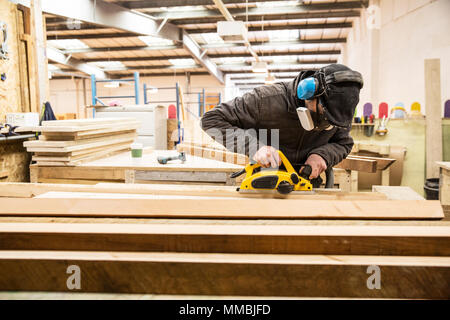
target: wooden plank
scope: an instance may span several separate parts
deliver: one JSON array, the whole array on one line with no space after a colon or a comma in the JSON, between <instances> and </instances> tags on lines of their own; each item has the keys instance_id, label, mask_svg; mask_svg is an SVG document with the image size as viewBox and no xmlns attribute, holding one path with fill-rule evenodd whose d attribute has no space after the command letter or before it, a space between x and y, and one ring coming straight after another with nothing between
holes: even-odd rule
<instances>
[{"instance_id":1,"label":"wooden plank","mask_svg":"<svg viewBox=\"0 0 450 320\"><path fill-rule=\"evenodd\" d=\"M42 156L53 157L67 157L78 158L87 156L92 154L96 152L99 152L104 151L113 147L115 146L108 145L101 147L91 148L83 150L68 152L54 153L56 152L34 152L35 156L44 157ZM126 145L130 146L130 142L127 142L122 144L118 144L117 146Z\"/></svg>"},{"instance_id":2,"label":"wooden plank","mask_svg":"<svg viewBox=\"0 0 450 320\"><path fill-rule=\"evenodd\" d=\"M94 142L78 145L69 146L65 147L28 147L27 150L29 152L45 152L64 153L88 149L93 149L99 147L103 147L109 145L113 145L121 143L130 142L130 143L138 136L134 133L125 135L121 137L115 137L114 139L110 139L103 141Z\"/></svg>"},{"instance_id":3,"label":"wooden plank","mask_svg":"<svg viewBox=\"0 0 450 320\"><path fill-rule=\"evenodd\" d=\"M305 297L414 298L450 298L450 258L446 257L351 256L296 255L215 254L183 253L89 252L37 251L0 251L0 291L69 291L67 284L69 275L66 271L70 265L77 265L81 271L81 285L80 292L111 292L134 293L256 296ZM380 267L381 290L367 288L368 279L373 272L368 271L368 266L376 266Z\"/></svg>"},{"instance_id":4,"label":"wooden plank","mask_svg":"<svg viewBox=\"0 0 450 320\"><path fill-rule=\"evenodd\" d=\"M23 143L24 147L38 147L43 148L48 147L55 148L75 146L81 146L93 143L99 142L103 142L114 141L119 138L130 137L137 135L135 132L129 132L131 133L112 135L113 136L94 138L81 140L65 141L59 141L37 140L27 141Z\"/></svg>"},{"instance_id":5,"label":"wooden plank","mask_svg":"<svg viewBox=\"0 0 450 320\"><path fill-rule=\"evenodd\" d=\"M426 178L435 178L439 177L439 169L435 162L438 161L442 161L442 120L441 91L440 59L425 59L424 71L425 77L425 95L426 117Z\"/></svg>"},{"instance_id":6,"label":"wooden plank","mask_svg":"<svg viewBox=\"0 0 450 320\"><path fill-rule=\"evenodd\" d=\"M108 124L114 126L119 123L126 122L132 122L136 120L133 118L92 118L90 119L83 119L69 120L47 121L43 121L41 125L44 126L60 127L69 126L84 126L103 125Z\"/></svg>"},{"instance_id":7,"label":"wooden plank","mask_svg":"<svg viewBox=\"0 0 450 320\"><path fill-rule=\"evenodd\" d=\"M119 251L215 253L293 254L377 255L420 256L450 256L450 225L444 226L379 226L339 225L246 225L239 224L231 225L165 223L155 224L79 223L0 223L0 250Z\"/></svg>"},{"instance_id":8,"label":"wooden plank","mask_svg":"<svg viewBox=\"0 0 450 320\"><path fill-rule=\"evenodd\" d=\"M100 148L92 150L90 149L83 153L79 154L71 155L73 153L63 153L56 156L54 154L46 155L40 155L43 153L39 153L31 158L34 161L61 161L65 162L82 159L90 156L95 155L101 152L106 152L111 151L122 150L130 147L129 143L124 143L126 144L122 144L115 146L108 146L104 148Z\"/></svg>"},{"instance_id":9,"label":"wooden plank","mask_svg":"<svg viewBox=\"0 0 450 320\"><path fill-rule=\"evenodd\" d=\"M40 136L44 138L40 140L54 141L69 140L78 140L89 139L108 136L123 133L131 133L139 128L138 124L134 125L118 126L114 128L111 128L95 130L76 132L63 133L53 132L47 132Z\"/></svg>"},{"instance_id":10,"label":"wooden plank","mask_svg":"<svg viewBox=\"0 0 450 320\"><path fill-rule=\"evenodd\" d=\"M350 155L346 158L355 159L360 159L375 160L376 162L376 170L385 170L389 168L396 160L397 159L385 158L378 157L358 156L354 155Z\"/></svg>"},{"instance_id":11,"label":"wooden plank","mask_svg":"<svg viewBox=\"0 0 450 320\"><path fill-rule=\"evenodd\" d=\"M368 172L372 173L376 172L377 162L376 160L370 159L362 159L354 157L349 156L338 164L333 167L338 168L346 170L357 171Z\"/></svg>"},{"instance_id":12,"label":"wooden plank","mask_svg":"<svg viewBox=\"0 0 450 320\"><path fill-rule=\"evenodd\" d=\"M439 194L439 198L443 206L450 206L450 162L442 163L442 162L438 165L442 166L440 168L440 179Z\"/></svg>"},{"instance_id":13,"label":"wooden plank","mask_svg":"<svg viewBox=\"0 0 450 320\"><path fill-rule=\"evenodd\" d=\"M230 163L241 165L246 165L249 161L247 156L235 153L225 151L221 150L199 147L192 145L181 143L177 145L177 151L181 152L185 152L188 154L199 157Z\"/></svg>"},{"instance_id":14,"label":"wooden plank","mask_svg":"<svg viewBox=\"0 0 450 320\"><path fill-rule=\"evenodd\" d=\"M376 192L363 192L353 193L343 192L336 190L317 189L314 193L309 194L292 192L290 195L281 195L277 193L267 194L268 193L254 194L238 193L235 187L208 185L188 185L150 184L135 185L112 183L99 183L95 186L89 185L56 184L34 183L5 183L3 188L0 189L0 197L11 197L28 198L48 192L53 191L82 192L107 193L122 193L145 194L205 196L224 197L261 198L282 197L288 199L307 199L350 200L356 200L360 199L373 200L383 200L387 199L386 195Z\"/></svg>"},{"instance_id":15,"label":"wooden plank","mask_svg":"<svg viewBox=\"0 0 450 320\"><path fill-rule=\"evenodd\" d=\"M104 180L113 181L124 181L125 179L124 170L115 169L95 168L85 168L77 166L68 168L62 167L46 167L30 166L30 168L37 168L38 171L37 176L40 182L43 179L62 179L83 180L87 180L106 181Z\"/></svg>"},{"instance_id":16,"label":"wooden plank","mask_svg":"<svg viewBox=\"0 0 450 320\"><path fill-rule=\"evenodd\" d=\"M372 191L385 194L389 200L425 200L424 197L423 197L413 190L412 188L404 186L372 186Z\"/></svg>"},{"instance_id":17,"label":"wooden plank","mask_svg":"<svg viewBox=\"0 0 450 320\"><path fill-rule=\"evenodd\" d=\"M37 132L41 132L45 133L50 132L54 133L55 132L71 133L82 132L95 131L103 129L111 129L111 124L105 124L101 125L81 126L48 126L26 127L21 127L19 132L26 132L30 131ZM121 122L121 125L131 126L132 125L141 124L135 121L131 122ZM90 132L85 134L92 134Z\"/></svg>"},{"instance_id":18,"label":"wooden plank","mask_svg":"<svg viewBox=\"0 0 450 320\"><path fill-rule=\"evenodd\" d=\"M129 144L123 145L100 152L90 154L89 156L82 157L75 160L71 160L67 162L61 161L38 161L35 163L39 166L48 166L53 167L57 166L72 167L80 165L87 162L103 158L109 156L113 156L126 150L130 150Z\"/></svg>"},{"instance_id":19,"label":"wooden plank","mask_svg":"<svg viewBox=\"0 0 450 320\"><path fill-rule=\"evenodd\" d=\"M332 200L262 199L223 198L217 197L180 196L121 194L118 200L118 194L71 193L63 197L54 199L38 198L1 198L0 215L7 216L54 216L139 217L202 218L236 218L283 219L306 218L367 219L440 219L444 217L442 208L439 201L387 200L345 200L338 201Z\"/></svg>"}]
</instances>

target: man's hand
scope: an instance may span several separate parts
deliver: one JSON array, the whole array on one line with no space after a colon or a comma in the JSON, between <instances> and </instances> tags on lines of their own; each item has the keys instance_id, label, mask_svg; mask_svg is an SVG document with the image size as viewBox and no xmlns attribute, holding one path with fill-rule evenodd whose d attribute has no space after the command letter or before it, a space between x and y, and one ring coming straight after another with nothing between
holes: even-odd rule
<instances>
[{"instance_id":1,"label":"man's hand","mask_svg":"<svg viewBox=\"0 0 450 320\"><path fill-rule=\"evenodd\" d=\"M260 164L262 167L266 168L270 167L275 168L279 167L281 164L281 159L278 153L278 150L270 146L264 146L259 149L255 154L253 158L253 160Z\"/></svg>"},{"instance_id":2,"label":"man's hand","mask_svg":"<svg viewBox=\"0 0 450 320\"><path fill-rule=\"evenodd\" d=\"M320 155L316 154L311 154L307 159L305 163L311 166L312 170L312 172L309 178L309 179L313 179L318 177L321 173L327 169L327 165L326 162Z\"/></svg>"}]
</instances>

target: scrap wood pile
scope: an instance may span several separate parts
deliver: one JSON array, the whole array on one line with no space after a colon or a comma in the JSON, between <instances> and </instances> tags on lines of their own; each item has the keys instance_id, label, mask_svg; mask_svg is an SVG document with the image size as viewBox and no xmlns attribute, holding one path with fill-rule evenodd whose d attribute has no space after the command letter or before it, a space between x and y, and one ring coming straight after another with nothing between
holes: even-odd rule
<instances>
[{"instance_id":1,"label":"scrap wood pile","mask_svg":"<svg viewBox=\"0 0 450 320\"><path fill-rule=\"evenodd\" d=\"M136 131L141 124L133 118L111 119L84 119L76 120L44 121L40 127L24 128L30 131L40 132L39 140L23 142L28 152L33 152L32 160L37 162L37 164L43 166L47 165L54 166L73 166L83 162L97 159L129 150L131 144L135 139L137 135Z\"/></svg>"}]
</instances>

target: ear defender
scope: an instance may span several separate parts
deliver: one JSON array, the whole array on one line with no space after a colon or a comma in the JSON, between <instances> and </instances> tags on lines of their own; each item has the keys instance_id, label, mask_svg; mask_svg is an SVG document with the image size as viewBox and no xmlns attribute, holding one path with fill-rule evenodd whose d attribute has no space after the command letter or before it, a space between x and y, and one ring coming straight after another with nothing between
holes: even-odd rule
<instances>
[{"instance_id":1,"label":"ear defender","mask_svg":"<svg viewBox=\"0 0 450 320\"><path fill-rule=\"evenodd\" d=\"M297 88L297 95L299 99L303 100L307 100L314 96L319 86L318 81L315 77L310 77L305 79L301 80Z\"/></svg>"}]
</instances>

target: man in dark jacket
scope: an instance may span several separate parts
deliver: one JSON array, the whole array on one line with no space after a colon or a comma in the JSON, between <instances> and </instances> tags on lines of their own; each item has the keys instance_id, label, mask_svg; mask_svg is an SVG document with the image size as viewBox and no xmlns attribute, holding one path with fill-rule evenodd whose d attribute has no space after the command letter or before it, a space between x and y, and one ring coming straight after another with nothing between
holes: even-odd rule
<instances>
[{"instance_id":1,"label":"man in dark jacket","mask_svg":"<svg viewBox=\"0 0 450 320\"><path fill-rule=\"evenodd\" d=\"M277 149L281 150L292 164L306 163L312 167L311 179L318 177L326 168L338 164L350 153L354 142L349 133L354 112L359 100L359 92L363 85L361 74L341 64L332 64L318 70L301 72L293 81L258 87L242 96L218 105L203 116L201 120L201 128L231 151L247 155L265 167L276 167L280 165Z\"/></svg>"}]
</instances>

